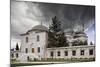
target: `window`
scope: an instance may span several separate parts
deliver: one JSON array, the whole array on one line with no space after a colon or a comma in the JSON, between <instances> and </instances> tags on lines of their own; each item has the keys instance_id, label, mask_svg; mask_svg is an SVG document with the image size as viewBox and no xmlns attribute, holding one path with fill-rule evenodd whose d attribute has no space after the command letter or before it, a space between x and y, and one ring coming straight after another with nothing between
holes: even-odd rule
<instances>
[{"instance_id":1,"label":"window","mask_svg":"<svg viewBox=\"0 0 100 67\"><path fill-rule=\"evenodd\" d=\"M16 53L16 58L18 58L18 53Z\"/></svg>"},{"instance_id":2,"label":"window","mask_svg":"<svg viewBox=\"0 0 100 67\"><path fill-rule=\"evenodd\" d=\"M14 56L14 54L11 54L12 59Z\"/></svg>"},{"instance_id":3,"label":"window","mask_svg":"<svg viewBox=\"0 0 100 67\"><path fill-rule=\"evenodd\" d=\"M26 43L28 43L28 37L26 37Z\"/></svg>"},{"instance_id":4,"label":"window","mask_svg":"<svg viewBox=\"0 0 100 67\"><path fill-rule=\"evenodd\" d=\"M72 52L73 57L74 56L76 55L76 51L74 49Z\"/></svg>"},{"instance_id":5,"label":"window","mask_svg":"<svg viewBox=\"0 0 100 67\"><path fill-rule=\"evenodd\" d=\"M26 47L25 52L28 53L28 48L27 49Z\"/></svg>"},{"instance_id":6,"label":"window","mask_svg":"<svg viewBox=\"0 0 100 67\"><path fill-rule=\"evenodd\" d=\"M90 49L89 51L89 55L93 55L93 49Z\"/></svg>"},{"instance_id":7,"label":"window","mask_svg":"<svg viewBox=\"0 0 100 67\"><path fill-rule=\"evenodd\" d=\"M40 51L40 47L38 47L38 54Z\"/></svg>"},{"instance_id":8,"label":"window","mask_svg":"<svg viewBox=\"0 0 100 67\"><path fill-rule=\"evenodd\" d=\"M68 51L65 51L65 56L68 56Z\"/></svg>"},{"instance_id":9,"label":"window","mask_svg":"<svg viewBox=\"0 0 100 67\"><path fill-rule=\"evenodd\" d=\"M37 41L39 41L39 35L37 35Z\"/></svg>"},{"instance_id":10,"label":"window","mask_svg":"<svg viewBox=\"0 0 100 67\"><path fill-rule=\"evenodd\" d=\"M84 50L81 50L81 51L80 55L84 55Z\"/></svg>"},{"instance_id":11,"label":"window","mask_svg":"<svg viewBox=\"0 0 100 67\"><path fill-rule=\"evenodd\" d=\"M50 55L53 57L54 53L53 55L53 51L52 50Z\"/></svg>"},{"instance_id":12,"label":"window","mask_svg":"<svg viewBox=\"0 0 100 67\"><path fill-rule=\"evenodd\" d=\"M34 48L32 48L32 53L34 53Z\"/></svg>"},{"instance_id":13,"label":"window","mask_svg":"<svg viewBox=\"0 0 100 67\"><path fill-rule=\"evenodd\" d=\"M60 56L60 51L58 51L58 56Z\"/></svg>"}]
</instances>

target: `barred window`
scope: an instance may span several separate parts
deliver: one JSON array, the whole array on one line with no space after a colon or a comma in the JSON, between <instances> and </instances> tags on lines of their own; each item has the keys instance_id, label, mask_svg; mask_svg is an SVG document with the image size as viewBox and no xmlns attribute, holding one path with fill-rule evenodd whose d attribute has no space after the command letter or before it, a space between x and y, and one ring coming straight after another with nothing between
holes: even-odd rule
<instances>
[{"instance_id":1,"label":"barred window","mask_svg":"<svg viewBox=\"0 0 100 67\"><path fill-rule=\"evenodd\" d=\"M53 58L53 56L54 54L52 50L50 54Z\"/></svg>"},{"instance_id":2,"label":"barred window","mask_svg":"<svg viewBox=\"0 0 100 67\"><path fill-rule=\"evenodd\" d=\"M16 53L16 58L18 58L18 53Z\"/></svg>"},{"instance_id":3,"label":"barred window","mask_svg":"<svg viewBox=\"0 0 100 67\"><path fill-rule=\"evenodd\" d=\"M58 51L58 56L60 56L60 51Z\"/></svg>"},{"instance_id":4,"label":"barred window","mask_svg":"<svg viewBox=\"0 0 100 67\"><path fill-rule=\"evenodd\" d=\"M65 56L68 56L68 51L65 51Z\"/></svg>"},{"instance_id":5,"label":"barred window","mask_svg":"<svg viewBox=\"0 0 100 67\"><path fill-rule=\"evenodd\" d=\"M76 56L76 51L74 49L72 52L73 57L74 56Z\"/></svg>"},{"instance_id":6,"label":"barred window","mask_svg":"<svg viewBox=\"0 0 100 67\"><path fill-rule=\"evenodd\" d=\"M26 37L26 43L28 43L28 37Z\"/></svg>"},{"instance_id":7,"label":"barred window","mask_svg":"<svg viewBox=\"0 0 100 67\"><path fill-rule=\"evenodd\" d=\"M38 47L38 54L40 51L40 47Z\"/></svg>"},{"instance_id":8,"label":"barred window","mask_svg":"<svg viewBox=\"0 0 100 67\"><path fill-rule=\"evenodd\" d=\"M40 38L38 34L37 37L37 41L40 41Z\"/></svg>"},{"instance_id":9,"label":"barred window","mask_svg":"<svg viewBox=\"0 0 100 67\"><path fill-rule=\"evenodd\" d=\"M28 53L28 48L27 49L26 47L25 52Z\"/></svg>"},{"instance_id":10,"label":"barred window","mask_svg":"<svg viewBox=\"0 0 100 67\"><path fill-rule=\"evenodd\" d=\"M93 49L90 49L89 51L89 55L93 55Z\"/></svg>"},{"instance_id":11,"label":"barred window","mask_svg":"<svg viewBox=\"0 0 100 67\"><path fill-rule=\"evenodd\" d=\"M84 50L81 50L81 53L79 54L84 55Z\"/></svg>"},{"instance_id":12,"label":"barred window","mask_svg":"<svg viewBox=\"0 0 100 67\"><path fill-rule=\"evenodd\" d=\"M12 59L14 56L13 52L11 55Z\"/></svg>"},{"instance_id":13,"label":"barred window","mask_svg":"<svg viewBox=\"0 0 100 67\"><path fill-rule=\"evenodd\" d=\"M32 48L32 53L34 53L34 48Z\"/></svg>"}]
</instances>

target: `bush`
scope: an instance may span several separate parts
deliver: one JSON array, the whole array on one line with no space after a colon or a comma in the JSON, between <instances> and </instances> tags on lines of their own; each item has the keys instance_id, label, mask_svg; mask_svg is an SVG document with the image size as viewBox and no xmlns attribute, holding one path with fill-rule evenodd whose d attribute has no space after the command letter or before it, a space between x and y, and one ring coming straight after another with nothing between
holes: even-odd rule
<instances>
[{"instance_id":1,"label":"bush","mask_svg":"<svg viewBox=\"0 0 100 67\"><path fill-rule=\"evenodd\" d=\"M16 59L11 59L11 63L12 62L16 61Z\"/></svg>"}]
</instances>

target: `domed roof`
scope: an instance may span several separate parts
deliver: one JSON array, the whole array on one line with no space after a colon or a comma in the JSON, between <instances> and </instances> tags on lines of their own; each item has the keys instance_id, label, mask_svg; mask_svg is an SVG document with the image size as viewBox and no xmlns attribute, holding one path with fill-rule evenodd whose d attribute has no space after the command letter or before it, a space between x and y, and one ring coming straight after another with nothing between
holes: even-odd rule
<instances>
[{"instance_id":1,"label":"domed roof","mask_svg":"<svg viewBox=\"0 0 100 67\"><path fill-rule=\"evenodd\" d=\"M39 25L35 26L31 29L34 30L39 30L48 31L48 28L42 25Z\"/></svg>"}]
</instances>

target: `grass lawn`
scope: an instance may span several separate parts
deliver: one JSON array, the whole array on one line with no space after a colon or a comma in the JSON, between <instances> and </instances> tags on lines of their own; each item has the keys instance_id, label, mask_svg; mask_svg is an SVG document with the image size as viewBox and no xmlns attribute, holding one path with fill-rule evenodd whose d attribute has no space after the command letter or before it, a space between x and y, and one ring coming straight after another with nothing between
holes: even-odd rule
<instances>
[{"instance_id":1,"label":"grass lawn","mask_svg":"<svg viewBox=\"0 0 100 67\"><path fill-rule=\"evenodd\" d=\"M74 58L70 59L52 59L44 60L38 61L40 60L26 62L13 62L15 61L11 62L11 67L21 66L25 66L38 65L42 65L53 64L66 63L70 63L83 62L88 62L95 61L95 58L91 58L87 59L88 58L81 59L83 58L77 59L78 58Z\"/></svg>"}]
</instances>

